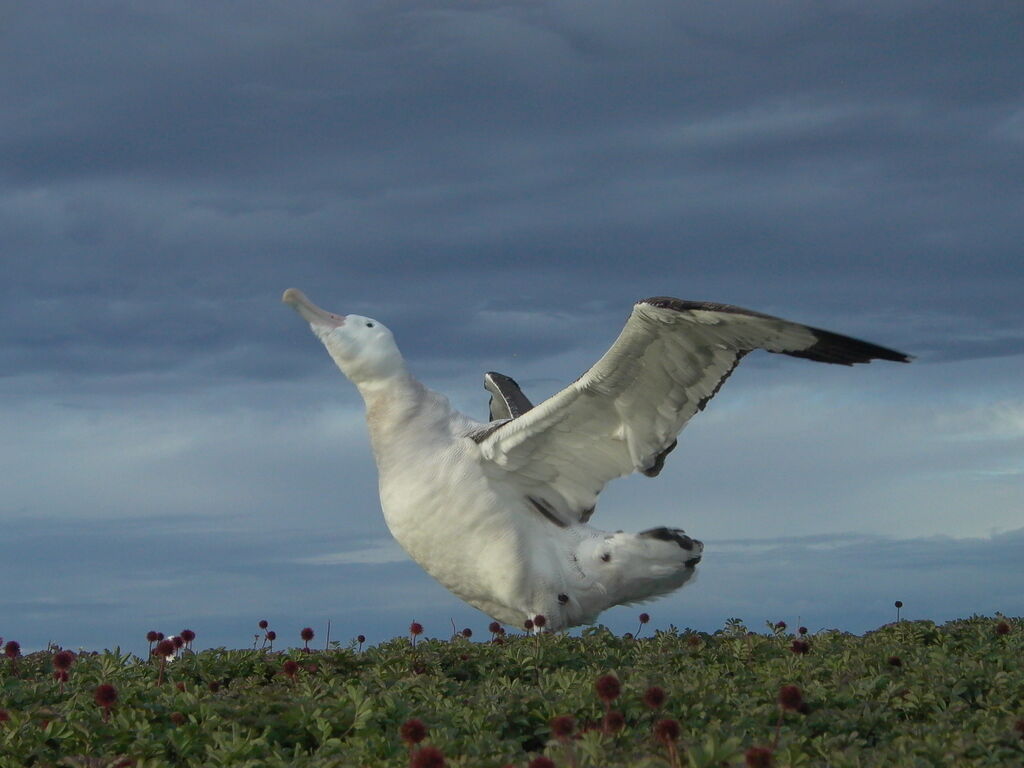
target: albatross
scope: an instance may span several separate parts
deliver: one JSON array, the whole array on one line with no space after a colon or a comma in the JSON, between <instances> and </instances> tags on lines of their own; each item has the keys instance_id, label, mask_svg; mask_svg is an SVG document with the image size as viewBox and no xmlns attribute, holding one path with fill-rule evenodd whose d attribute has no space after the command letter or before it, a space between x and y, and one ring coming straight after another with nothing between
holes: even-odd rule
<instances>
[{"instance_id":1,"label":"albatross","mask_svg":"<svg viewBox=\"0 0 1024 768\"><path fill-rule=\"evenodd\" d=\"M389 530L408 555L449 591L499 622L520 627L542 615L549 630L592 623L611 606L642 602L670 593L693 579L704 545L677 527L664 526L633 533L604 531L589 524L600 490L612 479L638 472L651 477L658 475L685 424L710 401L745 355L759 349L815 361L848 366L877 359L909 363L910 356L878 345L727 304L654 297L637 302L617 339L603 356L575 382L534 407L512 378L490 371L483 382L491 396L489 421L478 421L454 409L446 397L427 388L410 374L390 330L374 318L330 313L312 303L300 290L289 288L282 299L299 313L364 400L370 443L377 465L381 508Z\"/></svg>"}]
</instances>

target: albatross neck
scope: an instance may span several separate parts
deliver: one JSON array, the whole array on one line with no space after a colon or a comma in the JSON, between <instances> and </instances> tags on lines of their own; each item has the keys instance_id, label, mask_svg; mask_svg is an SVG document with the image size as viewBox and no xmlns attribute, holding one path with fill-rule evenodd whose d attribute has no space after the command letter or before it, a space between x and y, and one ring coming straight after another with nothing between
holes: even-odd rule
<instances>
[{"instance_id":1,"label":"albatross neck","mask_svg":"<svg viewBox=\"0 0 1024 768\"><path fill-rule=\"evenodd\" d=\"M366 405L366 417L371 439L375 450L379 450L387 442L388 437L400 432L402 427L421 405L429 390L404 369L386 377L356 384Z\"/></svg>"},{"instance_id":2,"label":"albatross neck","mask_svg":"<svg viewBox=\"0 0 1024 768\"><path fill-rule=\"evenodd\" d=\"M395 400L415 398L420 391L424 389L423 385L410 374L406 368L402 368L387 375L366 380L354 382L369 409L378 403Z\"/></svg>"}]
</instances>

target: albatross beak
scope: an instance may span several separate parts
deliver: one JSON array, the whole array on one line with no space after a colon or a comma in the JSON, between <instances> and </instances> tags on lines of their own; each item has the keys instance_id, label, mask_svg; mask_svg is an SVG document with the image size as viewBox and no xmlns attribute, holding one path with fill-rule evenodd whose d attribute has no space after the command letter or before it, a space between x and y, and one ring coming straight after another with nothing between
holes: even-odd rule
<instances>
[{"instance_id":1,"label":"albatross beak","mask_svg":"<svg viewBox=\"0 0 1024 768\"><path fill-rule=\"evenodd\" d=\"M289 288L283 294L282 301L297 311L311 326L332 328L342 326L345 321L345 316L330 313L316 306L300 290L293 288Z\"/></svg>"}]
</instances>

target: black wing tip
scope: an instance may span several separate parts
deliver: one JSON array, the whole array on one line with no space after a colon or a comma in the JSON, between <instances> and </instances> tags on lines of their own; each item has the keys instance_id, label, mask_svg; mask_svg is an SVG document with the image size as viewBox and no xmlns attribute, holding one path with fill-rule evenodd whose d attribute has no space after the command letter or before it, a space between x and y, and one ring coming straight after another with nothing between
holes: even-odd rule
<instances>
[{"instance_id":1,"label":"black wing tip","mask_svg":"<svg viewBox=\"0 0 1024 768\"><path fill-rule=\"evenodd\" d=\"M844 365L851 365L870 362L877 359L905 363L912 362L914 356L868 342L821 329L808 327L815 334L816 342L804 350L784 350L784 354L820 362ZM664 296L643 299L637 303L675 311L713 311L776 319L772 316L732 305L711 302L693 301Z\"/></svg>"},{"instance_id":2,"label":"black wing tip","mask_svg":"<svg viewBox=\"0 0 1024 768\"><path fill-rule=\"evenodd\" d=\"M518 417L532 409L533 405L523 392L517 382L509 376L493 371L484 373L484 388L492 394L490 413L491 420Z\"/></svg>"},{"instance_id":3,"label":"black wing tip","mask_svg":"<svg viewBox=\"0 0 1024 768\"><path fill-rule=\"evenodd\" d=\"M804 350L786 351L788 355L831 364L850 365L868 363L874 360L883 360L904 363L913 361L913 356L869 342L816 328L809 328L816 335L816 342Z\"/></svg>"}]
</instances>

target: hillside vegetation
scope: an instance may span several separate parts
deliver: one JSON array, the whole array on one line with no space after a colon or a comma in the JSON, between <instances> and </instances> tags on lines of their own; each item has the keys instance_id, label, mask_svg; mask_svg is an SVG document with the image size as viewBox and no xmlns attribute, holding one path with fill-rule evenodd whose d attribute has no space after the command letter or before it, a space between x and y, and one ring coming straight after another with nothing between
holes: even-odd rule
<instances>
[{"instance_id":1,"label":"hillside vegetation","mask_svg":"<svg viewBox=\"0 0 1024 768\"><path fill-rule=\"evenodd\" d=\"M938 626L930 622L898 622L861 637L832 630L809 635L779 625L754 634L735 619L714 635L669 629L633 639L596 626L575 637L564 634L457 636L448 639L398 638L374 647L334 647L329 650L180 650L170 663L113 652L56 655L56 648L22 657L14 647L0 663L0 767L33 766L290 766L316 768L351 766L791 766L1007 766L1024 764L1024 628L1020 619L975 617Z\"/></svg>"}]
</instances>

